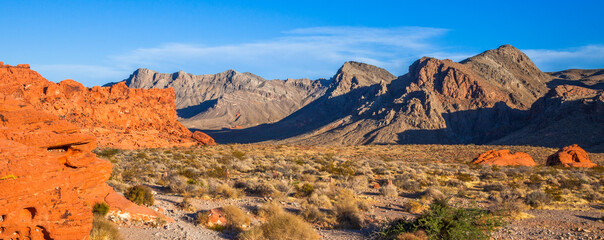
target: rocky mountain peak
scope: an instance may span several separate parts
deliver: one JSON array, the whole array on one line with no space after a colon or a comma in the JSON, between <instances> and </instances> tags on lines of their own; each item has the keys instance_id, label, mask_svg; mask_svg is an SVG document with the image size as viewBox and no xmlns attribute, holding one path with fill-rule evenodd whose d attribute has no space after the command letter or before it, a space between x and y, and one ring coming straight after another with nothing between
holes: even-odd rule
<instances>
[{"instance_id":1,"label":"rocky mountain peak","mask_svg":"<svg viewBox=\"0 0 604 240\"><path fill-rule=\"evenodd\" d=\"M343 65L334 76L330 87L330 96L333 97L345 94L356 88L364 87L380 83L381 82L389 82L396 78L396 77L384 69L368 64L350 61L343 64Z\"/></svg>"},{"instance_id":2,"label":"rocky mountain peak","mask_svg":"<svg viewBox=\"0 0 604 240\"><path fill-rule=\"evenodd\" d=\"M510 45L503 45L496 49L486 51L473 57L467 59L461 62L478 75L484 79L489 79L490 82L502 90L510 92L514 107L527 110L536 99L544 95L548 89L546 85L553 77L543 72L532 62L528 56L518 49Z\"/></svg>"}]
</instances>

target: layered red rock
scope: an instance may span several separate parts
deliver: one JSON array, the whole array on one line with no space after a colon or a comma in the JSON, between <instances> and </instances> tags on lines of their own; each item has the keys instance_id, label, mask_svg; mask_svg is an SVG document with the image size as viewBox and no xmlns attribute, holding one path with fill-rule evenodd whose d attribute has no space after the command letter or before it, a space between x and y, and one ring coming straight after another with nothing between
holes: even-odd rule
<instances>
[{"instance_id":1,"label":"layered red rock","mask_svg":"<svg viewBox=\"0 0 604 240\"><path fill-rule=\"evenodd\" d=\"M590 161L587 152L577 145L575 144L568 146L558 149L560 150L547 158L546 165L549 166L578 167L583 168L589 168L597 166L596 164Z\"/></svg>"},{"instance_id":2,"label":"layered red rock","mask_svg":"<svg viewBox=\"0 0 604 240\"><path fill-rule=\"evenodd\" d=\"M0 239L87 239L92 227L92 205L104 201L110 205L110 213L145 220L157 218L159 214L147 208L136 206L114 191L105 182L110 176L113 167L110 162L98 158L89 151L96 147L95 137L80 132L76 126L51 114L41 111L22 101L0 94L0 230Z\"/></svg>"},{"instance_id":3,"label":"layered red rock","mask_svg":"<svg viewBox=\"0 0 604 240\"><path fill-rule=\"evenodd\" d=\"M501 166L536 166L536 164L532 157L528 154L523 152L517 152L512 154L509 150L490 150L481 154L472 161L473 164L481 164Z\"/></svg>"},{"instance_id":4,"label":"layered red rock","mask_svg":"<svg viewBox=\"0 0 604 240\"><path fill-rule=\"evenodd\" d=\"M174 104L175 95L173 89L133 89L126 87L123 82L109 87L98 87L88 88L79 83L72 80L67 80L57 83L50 82L26 65L19 65L15 67L3 64L0 68L0 93L21 99L39 109L58 116L74 124L84 132L96 136L99 146L103 147L124 148L150 148L180 146L190 146L200 143L192 138L193 134L177 120L175 102Z\"/></svg>"}]
</instances>

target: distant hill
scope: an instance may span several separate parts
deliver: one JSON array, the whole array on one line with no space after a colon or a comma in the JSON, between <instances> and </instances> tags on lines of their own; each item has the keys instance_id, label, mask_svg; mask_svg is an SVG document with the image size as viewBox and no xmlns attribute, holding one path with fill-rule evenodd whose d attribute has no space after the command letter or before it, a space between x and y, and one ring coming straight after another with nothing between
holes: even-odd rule
<instances>
[{"instance_id":1,"label":"distant hill","mask_svg":"<svg viewBox=\"0 0 604 240\"><path fill-rule=\"evenodd\" d=\"M408 74L397 77L378 67L356 62L346 62L330 80L266 80L249 73L238 73L232 70L214 75L192 75L184 73L162 74L141 68L124 81L131 87L154 88L175 87L179 116L187 127L205 130L219 142L270 142L308 144L406 144L417 143L450 144L463 143L486 144L523 144L556 147L577 143L589 150L604 152L604 126L603 98L604 70L570 70L545 74L521 51L510 45L504 45L496 49L489 50L460 62L424 57L411 64ZM239 125L243 129L232 129Z\"/></svg>"}]
</instances>

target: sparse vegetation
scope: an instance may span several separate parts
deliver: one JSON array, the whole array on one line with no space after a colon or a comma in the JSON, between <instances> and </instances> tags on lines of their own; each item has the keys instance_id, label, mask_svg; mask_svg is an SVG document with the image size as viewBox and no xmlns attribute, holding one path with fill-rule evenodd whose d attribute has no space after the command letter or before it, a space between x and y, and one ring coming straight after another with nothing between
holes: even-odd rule
<instances>
[{"instance_id":1,"label":"sparse vegetation","mask_svg":"<svg viewBox=\"0 0 604 240\"><path fill-rule=\"evenodd\" d=\"M274 208L270 211L274 212L265 223L240 235L239 239L248 240L272 240L289 239L312 240L319 239L319 235L315 231L309 223L305 222L302 218L282 210L276 210L274 205L268 208Z\"/></svg>"},{"instance_id":2,"label":"sparse vegetation","mask_svg":"<svg viewBox=\"0 0 604 240\"><path fill-rule=\"evenodd\" d=\"M438 212L449 216L431 222L446 221L457 211L487 218L497 217L510 218L522 216L527 206L538 209L543 207L562 208L579 202L604 203L603 194L604 186L600 168L578 169L543 167L502 167L467 164L477 154L492 148L492 146L453 145L449 146L435 145L358 146L340 147L269 145L241 145L235 144L199 148L122 150L110 155L115 166L109 184L126 195L137 185L157 186L166 193L182 197L175 205L185 212L192 213L196 211L191 203L197 199L230 199L261 198L268 202L276 202L288 206L286 211L278 207L261 206L256 215L245 215L254 219L242 236L252 239L261 239L264 234L259 226L278 214L285 212L322 229L358 229L380 225L379 221L372 219L375 209L403 209L394 211L386 210L398 217L413 214L407 222L418 224L415 220L433 214L431 219L436 219L433 204L447 198L452 205L465 207L449 207ZM438 239L433 230L418 228L408 230L389 237L403 239ZM557 150L546 148L516 146L508 148L513 152L518 151L527 152L542 164L547 156ZM594 154L589 156L596 163L604 163L604 154ZM480 209L468 207L472 202L479 202ZM393 201L399 204L376 206ZM482 224L475 229L488 230Z\"/></svg>"},{"instance_id":3,"label":"sparse vegetation","mask_svg":"<svg viewBox=\"0 0 604 240\"><path fill-rule=\"evenodd\" d=\"M90 240L121 240L122 238L119 233L117 226L99 214L100 215L94 215L93 222L93 227L90 233Z\"/></svg>"},{"instance_id":4,"label":"sparse vegetation","mask_svg":"<svg viewBox=\"0 0 604 240\"><path fill-rule=\"evenodd\" d=\"M154 204L154 199L152 191L149 187L144 186L140 185L136 185L136 186L129 188L125 195L126 198L135 203L139 205L150 206Z\"/></svg>"},{"instance_id":5,"label":"sparse vegetation","mask_svg":"<svg viewBox=\"0 0 604 240\"><path fill-rule=\"evenodd\" d=\"M424 231L429 239L489 239L491 232L498 226L502 225L501 220L491 215L486 211L475 208L461 208L449 206L444 200L434 202L430 205L430 209L415 220L399 220L394 222L380 233L384 239L400 239L399 236L412 240L411 235L405 235L405 233L411 233L420 239L422 234L415 234L419 231Z\"/></svg>"}]
</instances>

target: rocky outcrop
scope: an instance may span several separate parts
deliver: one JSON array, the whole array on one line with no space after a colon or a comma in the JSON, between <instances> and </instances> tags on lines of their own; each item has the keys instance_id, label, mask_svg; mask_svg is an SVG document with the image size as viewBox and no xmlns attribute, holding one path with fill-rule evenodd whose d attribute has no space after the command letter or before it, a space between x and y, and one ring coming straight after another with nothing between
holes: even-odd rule
<instances>
[{"instance_id":1,"label":"rocky outcrop","mask_svg":"<svg viewBox=\"0 0 604 240\"><path fill-rule=\"evenodd\" d=\"M216 145L215 141L208 135L200 131L195 131L193 134L192 138L198 141L204 145Z\"/></svg>"},{"instance_id":2,"label":"rocky outcrop","mask_svg":"<svg viewBox=\"0 0 604 240\"><path fill-rule=\"evenodd\" d=\"M124 148L150 148L180 146L190 146L200 143L192 138L192 133L183 125L177 121L176 110L174 100L175 96L173 89L153 89L149 90L128 88L124 83L117 84L110 87L100 87L86 88L81 84L72 80L65 80L59 83L49 82L27 66L17 66L1 65L0 70L0 93L21 99L39 109L46 111L72 123L81 128L82 132L91 134L97 137L99 146L103 147Z\"/></svg>"},{"instance_id":3,"label":"rocky outcrop","mask_svg":"<svg viewBox=\"0 0 604 240\"><path fill-rule=\"evenodd\" d=\"M526 120L523 127L499 139L490 142L490 144L504 144L537 145L551 147L560 147L574 144L578 144L593 152L604 152L604 139L600 136L604 136L604 90L594 89L572 85L559 85L554 87L543 97L536 102L529 112L531 117Z\"/></svg>"},{"instance_id":4,"label":"rocky outcrop","mask_svg":"<svg viewBox=\"0 0 604 240\"><path fill-rule=\"evenodd\" d=\"M589 168L597 166L596 164L590 161L587 152L577 145L575 144L573 145L567 146L563 148L559 149L560 150L547 158L546 165L549 166L578 167L581 168Z\"/></svg>"},{"instance_id":5,"label":"rocky outcrop","mask_svg":"<svg viewBox=\"0 0 604 240\"><path fill-rule=\"evenodd\" d=\"M509 150L491 150L481 154L472 161L473 164L480 164L500 166L536 166L536 164L530 155L526 153L521 152L517 152L512 155Z\"/></svg>"},{"instance_id":6,"label":"rocky outcrop","mask_svg":"<svg viewBox=\"0 0 604 240\"><path fill-rule=\"evenodd\" d=\"M200 75L189 74L182 71L170 74L159 73L148 69L138 69L127 79L123 81L128 86L132 88L158 89L173 88L176 94L176 106L181 122L190 128L205 129L216 129L244 127L250 127L265 123L271 123L282 119L324 94L326 87L324 81L313 81L306 79L266 80L250 73L241 73L231 70L216 74Z\"/></svg>"},{"instance_id":7,"label":"rocky outcrop","mask_svg":"<svg viewBox=\"0 0 604 240\"><path fill-rule=\"evenodd\" d=\"M0 230L0 239L87 239L92 227L92 205L105 201L110 207L109 214L132 219L150 220L157 218L159 214L149 209L137 206L115 192L104 182L110 178L112 167L110 162L98 158L90 151L96 147L95 137L80 132L76 126L51 114L42 111L23 101L0 93Z\"/></svg>"},{"instance_id":8,"label":"rocky outcrop","mask_svg":"<svg viewBox=\"0 0 604 240\"><path fill-rule=\"evenodd\" d=\"M388 83L392 80L396 79L396 77L384 69L368 64L350 61L352 62L345 62L332 79L331 83L326 93L331 97L336 97L348 93L354 89L356 89L382 83Z\"/></svg>"}]
</instances>

